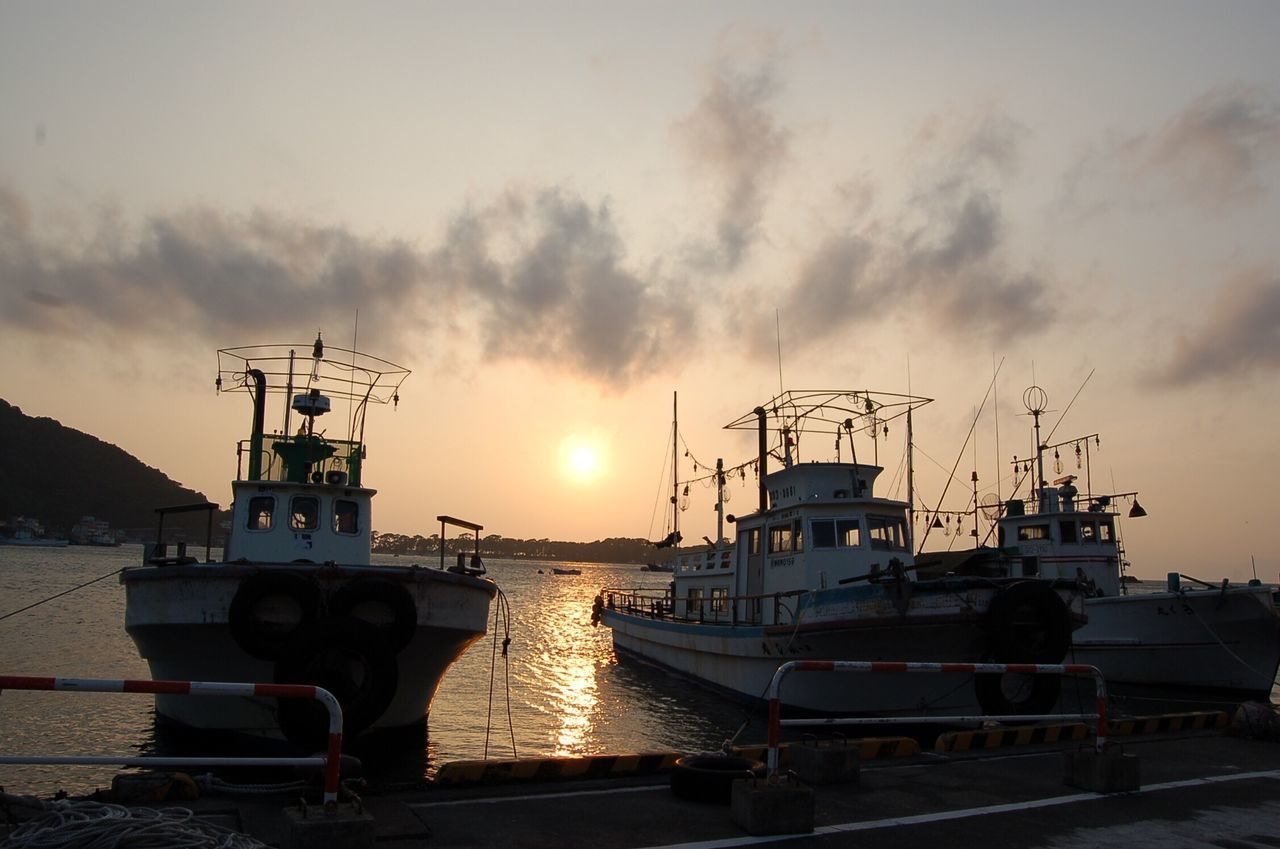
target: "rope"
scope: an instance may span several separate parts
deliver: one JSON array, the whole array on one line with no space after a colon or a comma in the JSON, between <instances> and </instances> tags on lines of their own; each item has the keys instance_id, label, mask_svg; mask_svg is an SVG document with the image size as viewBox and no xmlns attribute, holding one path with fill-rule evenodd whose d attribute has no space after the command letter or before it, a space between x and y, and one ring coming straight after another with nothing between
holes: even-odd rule
<instances>
[{"instance_id":1,"label":"rope","mask_svg":"<svg viewBox=\"0 0 1280 849\"><path fill-rule=\"evenodd\" d=\"M59 593L16 610L0 615L0 621L31 609L66 595L105 579L119 574L124 571L124 567L98 577Z\"/></svg>"},{"instance_id":2,"label":"rope","mask_svg":"<svg viewBox=\"0 0 1280 849\"><path fill-rule=\"evenodd\" d=\"M4 804L16 803L42 810L41 814L19 825L1 845L8 849L159 849L267 849L267 845L251 837L197 818L192 810L184 808L128 808L118 805L84 801L61 800L46 802L4 794Z\"/></svg>"},{"instance_id":3,"label":"rope","mask_svg":"<svg viewBox=\"0 0 1280 849\"><path fill-rule=\"evenodd\" d=\"M492 722L493 695L498 645L498 634L500 618L503 626L504 636L502 643L502 656L504 660L504 685L506 696L506 709L511 740L513 758L518 758L514 730L514 726L511 709L509 667L510 623L510 604L504 592L498 588L497 595L498 603L495 607L494 641L491 662L488 703L484 751L483 757L487 760Z\"/></svg>"}]
</instances>

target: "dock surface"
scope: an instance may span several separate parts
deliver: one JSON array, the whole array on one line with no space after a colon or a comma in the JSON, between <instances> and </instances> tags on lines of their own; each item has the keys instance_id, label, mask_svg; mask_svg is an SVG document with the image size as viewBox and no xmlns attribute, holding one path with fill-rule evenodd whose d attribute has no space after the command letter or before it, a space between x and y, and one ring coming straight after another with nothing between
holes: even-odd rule
<instances>
[{"instance_id":1,"label":"dock surface","mask_svg":"<svg viewBox=\"0 0 1280 849\"><path fill-rule=\"evenodd\" d=\"M1214 730L1136 737L1123 741L1123 750L1140 758L1141 790L1108 795L1082 791L1063 783L1064 753L1081 743L1027 746L863 761L859 783L815 787L815 831L805 835L751 836L733 822L729 807L697 803L674 796L665 775L422 789L365 796L363 806L374 818L379 849L418 847L541 849L588 846L597 849L713 849L742 846L935 848L939 845L1068 849L1109 845L1131 849L1185 847L1224 849L1275 849L1280 846L1280 744L1243 739ZM209 797L183 804L207 818L278 847L288 841L282 800Z\"/></svg>"}]
</instances>

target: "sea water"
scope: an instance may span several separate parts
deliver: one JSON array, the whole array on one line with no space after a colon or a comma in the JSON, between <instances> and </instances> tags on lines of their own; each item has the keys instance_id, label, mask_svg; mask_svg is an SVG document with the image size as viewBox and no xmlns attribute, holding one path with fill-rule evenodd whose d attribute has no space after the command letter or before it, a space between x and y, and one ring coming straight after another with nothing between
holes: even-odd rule
<instances>
[{"instance_id":1,"label":"sea water","mask_svg":"<svg viewBox=\"0 0 1280 849\"><path fill-rule=\"evenodd\" d=\"M601 587L662 587L671 577L626 565L485 559L487 570L509 600L510 645L504 659L500 642L507 634L506 617L489 618L489 632L449 670L434 700L426 731L381 752L360 753L372 780L391 783L420 781L447 761L486 757L561 756L648 751L694 752L717 748L750 717L752 740L764 740L764 719L683 680L634 662L617 662L608 629L590 624L592 601ZM142 563L141 545L115 547L24 548L0 545L0 616L80 586L76 590L0 621L0 674L97 678L151 678L123 627L124 592L115 571ZM107 755L168 754L163 728L158 737L150 695L15 691L0 693L0 755ZM10 792L48 795L62 788L75 795L108 785L120 767L0 765L0 784ZM377 555L375 563L434 566L434 558ZM215 753L183 740L183 751L191 756ZM580 569L581 575L554 575L555 567Z\"/></svg>"},{"instance_id":2,"label":"sea water","mask_svg":"<svg viewBox=\"0 0 1280 849\"><path fill-rule=\"evenodd\" d=\"M495 600L487 634L450 668L437 694L425 730L391 738L388 745L356 748L371 785L419 784L444 763L461 759L634 753L644 751L698 752L717 749L736 734L741 743L762 743L767 733L764 711L745 708L686 681L630 660L617 661L608 628L591 626L591 605L600 588L663 587L671 575L641 571L636 565L494 560L484 562L509 602L509 648L504 658L500 642L508 635L507 618ZM121 679L151 677L123 628L124 592L116 573L123 567L142 565L141 545L114 547L25 548L0 545L0 636L0 674ZM6 691L0 694L0 755L215 755L199 739L175 741L156 725L151 696L138 694ZM0 765L0 784L9 792L48 796L62 788L73 795L108 786L120 767ZM1168 697L1114 701L1113 709L1133 713L1222 708L1227 705ZM435 558L377 555L375 563L435 566ZM580 569L581 575L555 575L556 567ZM239 780L255 782L268 779L255 772Z\"/></svg>"}]
</instances>

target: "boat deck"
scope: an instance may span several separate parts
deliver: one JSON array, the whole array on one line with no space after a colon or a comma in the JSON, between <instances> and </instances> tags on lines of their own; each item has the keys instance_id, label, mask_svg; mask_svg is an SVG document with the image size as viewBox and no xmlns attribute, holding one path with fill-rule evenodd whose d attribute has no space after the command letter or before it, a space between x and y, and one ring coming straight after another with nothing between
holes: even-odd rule
<instances>
[{"instance_id":1,"label":"boat deck","mask_svg":"<svg viewBox=\"0 0 1280 849\"><path fill-rule=\"evenodd\" d=\"M729 808L686 801L673 795L665 776L448 787L367 796L362 802L374 819L378 847L553 847L594 846L603 849L641 849L676 846L702 849L782 843L796 847L850 845L903 849L955 845L1090 847L1099 845L1207 847L1277 847L1280 838L1280 744L1241 739L1213 730L1128 738L1123 744L1125 752L1140 757L1141 790L1111 796L1081 791L1063 784L1064 752L1081 743L1019 747L863 761L860 783L815 787L815 832L808 834L753 838L733 823ZM287 841L287 819L281 800L213 798L183 804L201 816L278 846Z\"/></svg>"}]
</instances>

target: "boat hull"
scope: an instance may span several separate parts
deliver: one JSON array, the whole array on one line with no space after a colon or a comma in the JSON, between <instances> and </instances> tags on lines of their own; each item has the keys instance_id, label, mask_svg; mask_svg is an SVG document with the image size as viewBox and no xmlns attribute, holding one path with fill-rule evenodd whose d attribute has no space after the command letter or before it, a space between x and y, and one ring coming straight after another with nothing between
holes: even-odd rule
<instances>
[{"instance_id":1,"label":"boat hull","mask_svg":"<svg viewBox=\"0 0 1280 849\"><path fill-rule=\"evenodd\" d=\"M1269 699L1280 663L1280 620L1270 587L1233 587L1222 590L1146 593L1088 599L1084 604L1089 623L1073 634L1072 660L1099 667L1110 684L1133 685L1183 690L1202 690L1262 699Z\"/></svg>"},{"instance_id":2,"label":"boat hull","mask_svg":"<svg viewBox=\"0 0 1280 849\"><path fill-rule=\"evenodd\" d=\"M617 610L601 609L601 621L612 629L616 651L680 674L738 700L754 703L764 700L770 680L781 663L793 660L835 660L969 663L996 660L983 617L998 589L973 589L916 593L904 601L872 587L858 589L818 591L810 596L797 623L768 627L721 623L680 622ZM787 678L779 700L793 710L829 715L898 716L984 712L974 686L974 676L962 673L891 673L841 674L802 672ZM1068 609L1078 611L1079 599L1063 592Z\"/></svg>"},{"instance_id":3,"label":"boat hull","mask_svg":"<svg viewBox=\"0 0 1280 849\"><path fill-rule=\"evenodd\" d=\"M308 566L253 564L197 564L125 570L121 579L126 588L125 626L155 680L277 682L306 670L307 641L330 646L338 662L361 668L360 675L380 675L386 680L358 682L367 689L379 690L386 707L347 726L348 732L412 726L424 722L438 686L449 665L485 633L490 601L497 589L490 581L433 569L365 566ZM251 582L278 578L283 572L316 586L323 613L290 643L282 640L279 650L246 650L243 626L234 628L238 594L243 594ZM277 700L234 697L209 698L157 695L155 712L162 721L193 729L272 739L285 739ZM412 603L412 610L402 605L400 614L413 620L400 623L398 644L389 644L368 627L354 632L366 656L351 653L341 645L351 617L325 619L324 613L344 587L358 581L401 588ZM359 607L349 613L363 616Z\"/></svg>"}]
</instances>

